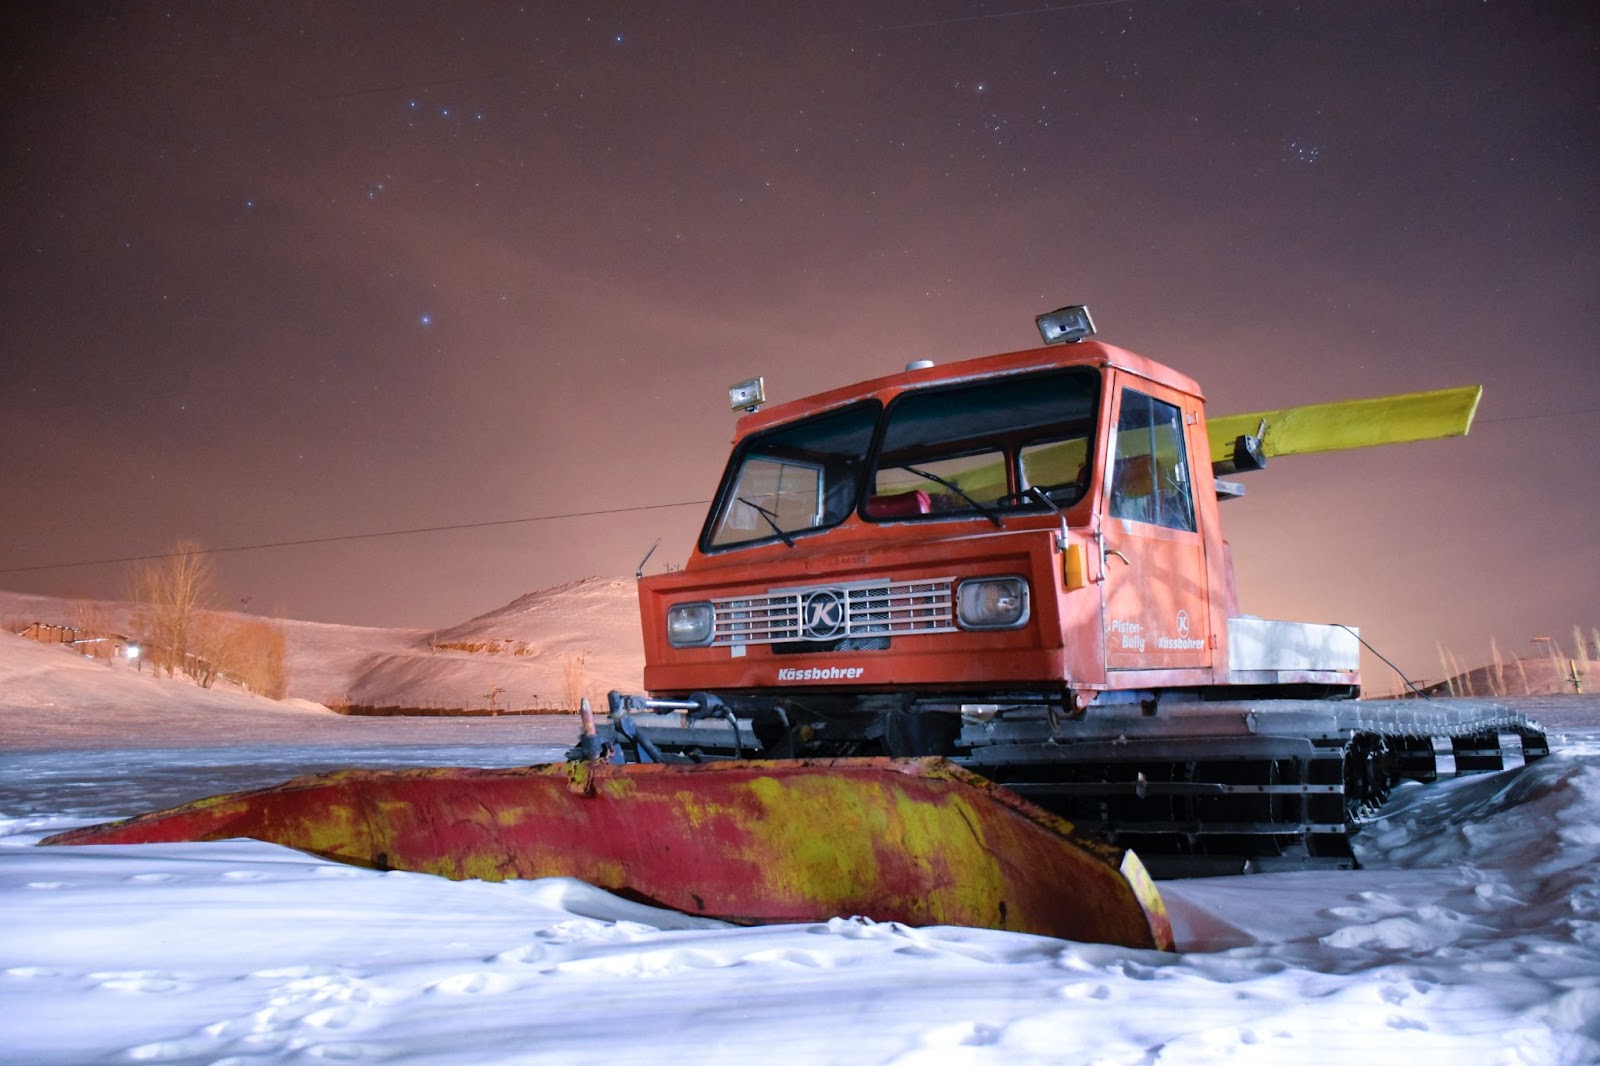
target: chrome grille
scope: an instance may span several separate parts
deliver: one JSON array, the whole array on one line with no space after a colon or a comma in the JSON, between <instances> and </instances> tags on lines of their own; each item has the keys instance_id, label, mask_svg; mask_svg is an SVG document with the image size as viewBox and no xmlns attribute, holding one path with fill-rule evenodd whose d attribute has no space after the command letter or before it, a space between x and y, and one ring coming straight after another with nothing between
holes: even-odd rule
<instances>
[{"instance_id":1,"label":"chrome grille","mask_svg":"<svg viewBox=\"0 0 1600 1066\"><path fill-rule=\"evenodd\" d=\"M897 582L868 582L777 590L761 595L714 599L714 645L773 643L795 641L831 641L849 637L946 632L955 630L952 598L953 578Z\"/></svg>"}]
</instances>

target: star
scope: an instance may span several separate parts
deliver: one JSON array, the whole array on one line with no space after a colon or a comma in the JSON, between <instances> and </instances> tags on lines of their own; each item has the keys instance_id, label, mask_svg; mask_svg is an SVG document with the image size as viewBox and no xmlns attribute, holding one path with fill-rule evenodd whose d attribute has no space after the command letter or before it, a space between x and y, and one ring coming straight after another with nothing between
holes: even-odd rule
<instances>
[{"instance_id":1,"label":"star","mask_svg":"<svg viewBox=\"0 0 1600 1066\"><path fill-rule=\"evenodd\" d=\"M1322 149L1318 146L1291 140L1288 145L1289 159L1308 165L1315 164L1320 156Z\"/></svg>"}]
</instances>

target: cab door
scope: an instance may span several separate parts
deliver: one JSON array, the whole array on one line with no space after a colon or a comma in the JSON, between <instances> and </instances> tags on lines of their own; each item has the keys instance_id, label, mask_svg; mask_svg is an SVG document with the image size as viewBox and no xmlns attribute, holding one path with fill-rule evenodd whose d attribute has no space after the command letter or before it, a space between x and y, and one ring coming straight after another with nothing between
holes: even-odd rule
<instances>
[{"instance_id":1,"label":"cab door","mask_svg":"<svg viewBox=\"0 0 1600 1066\"><path fill-rule=\"evenodd\" d=\"M1190 455L1191 430L1198 422L1198 404L1194 399L1148 381L1119 374L1108 462L1101 513L1106 664L1108 671L1207 668L1211 665L1212 647L1204 545L1196 526L1197 513Z\"/></svg>"}]
</instances>

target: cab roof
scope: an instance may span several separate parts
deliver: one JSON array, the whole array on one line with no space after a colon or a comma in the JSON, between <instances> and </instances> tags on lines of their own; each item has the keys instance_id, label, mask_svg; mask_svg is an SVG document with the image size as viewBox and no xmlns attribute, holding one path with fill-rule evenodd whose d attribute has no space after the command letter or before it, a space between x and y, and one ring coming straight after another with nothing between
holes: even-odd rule
<instances>
[{"instance_id":1,"label":"cab roof","mask_svg":"<svg viewBox=\"0 0 1600 1066\"><path fill-rule=\"evenodd\" d=\"M1074 367L1115 368L1194 396L1203 401L1204 396L1197 382L1159 362L1118 347L1090 340L949 362L918 369L910 369L774 405L739 418L736 428L736 437L869 398L877 398L886 404L900 393L920 388L960 383L1043 370Z\"/></svg>"}]
</instances>

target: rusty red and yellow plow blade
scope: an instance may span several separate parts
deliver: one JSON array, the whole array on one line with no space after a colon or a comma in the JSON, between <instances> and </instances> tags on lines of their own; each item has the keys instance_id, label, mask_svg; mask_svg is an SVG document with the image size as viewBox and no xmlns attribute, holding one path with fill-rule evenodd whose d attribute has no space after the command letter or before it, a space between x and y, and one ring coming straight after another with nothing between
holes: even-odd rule
<instances>
[{"instance_id":1,"label":"rusty red and yellow plow blade","mask_svg":"<svg viewBox=\"0 0 1600 1066\"><path fill-rule=\"evenodd\" d=\"M1158 894L1135 854L1080 835L1066 822L986 780L939 759L845 759L672 765L580 763L508 769L349 770L295 779L273 788L230 794L48 838L44 844L119 844L251 837L361 866L426 872L456 879L575 877L623 896L690 913L745 923L806 922L853 914L916 925L969 925L1137 947L1171 949L1171 927Z\"/></svg>"}]
</instances>

